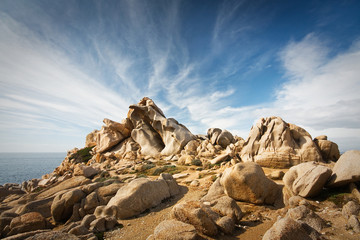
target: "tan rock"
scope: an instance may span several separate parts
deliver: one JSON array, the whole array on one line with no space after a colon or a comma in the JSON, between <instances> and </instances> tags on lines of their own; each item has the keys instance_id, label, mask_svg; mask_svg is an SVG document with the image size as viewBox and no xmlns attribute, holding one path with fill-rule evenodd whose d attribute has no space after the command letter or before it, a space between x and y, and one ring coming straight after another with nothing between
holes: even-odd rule
<instances>
[{"instance_id":1,"label":"tan rock","mask_svg":"<svg viewBox=\"0 0 360 240\"><path fill-rule=\"evenodd\" d=\"M262 169L258 164L251 162L247 162L245 163L239 163L232 167L225 170L220 180L220 184L224 187L224 192L230 197L236 200L238 200L258 204L268 204L273 205L281 196L281 191L279 186L274 182L266 177Z\"/></svg>"},{"instance_id":2,"label":"tan rock","mask_svg":"<svg viewBox=\"0 0 360 240\"><path fill-rule=\"evenodd\" d=\"M57 222L65 221L71 217L74 204L79 203L86 195L84 192L79 189L74 189L60 194L55 197L51 206L51 213L53 217L53 219Z\"/></svg>"},{"instance_id":3,"label":"tan rock","mask_svg":"<svg viewBox=\"0 0 360 240\"><path fill-rule=\"evenodd\" d=\"M80 165L76 165L74 169L74 175L77 176L85 176L87 178L91 178L99 173L101 171L98 169L96 169L90 166L87 166L83 164L78 164Z\"/></svg>"},{"instance_id":4,"label":"tan rock","mask_svg":"<svg viewBox=\"0 0 360 240\"><path fill-rule=\"evenodd\" d=\"M241 152L241 159L244 161L253 161L264 167L281 168L286 168L307 161L321 161L322 159L320 152L309 134L303 129L295 125L287 123L278 117L271 117L267 118L261 118L252 128L244 146Z\"/></svg>"},{"instance_id":5,"label":"tan rock","mask_svg":"<svg viewBox=\"0 0 360 240\"><path fill-rule=\"evenodd\" d=\"M225 149L229 144L234 143L235 143L235 140L233 136L230 132L226 130L222 130L218 128L210 128L207 133L211 143L214 145L219 145L223 148Z\"/></svg>"},{"instance_id":6,"label":"tan rock","mask_svg":"<svg viewBox=\"0 0 360 240\"><path fill-rule=\"evenodd\" d=\"M358 150L350 150L352 151L348 151L341 155L337 162L335 164L332 170L333 170L333 174L327 185L327 186L332 187L336 187L343 186L350 183L359 181L360 179L360 170L359 166L360 162L360 151Z\"/></svg>"},{"instance_id":7,"label":"tan rock","mask_svg":"<svg viewBox=\"0 0 360 240\"><path fill-rule=\"evenodd\" d=\"M300 205L300 206L293 208L289 209L287 213L287 216L295 220L306 223L307 224L319 232L321 232L324 227L326 227L326 222L310 209L308 208L304 205Z\"/></svg>"},{"instance_id":8,"label":"tan rock","mask_svg":"<svg viewBox=\"0 0 360 240\"><path fill-rule=\"evenodd\" d=\"M229 154L222 154L218 156L210 161L211 164L218 164L229 159Z\"/></svg>"},{"instance_id":9,"label":"tan rock","mask_svg":"<svg viewBox=\"0 0 360 240\"><path fill-rule=\"evenodd\" d=\"M193 225L195 229L204 234L210 236L215 236L218 232L217 226L216 224L202 207L200 203L195 201L190 201L185 203L181 203L174 206L171 212L171 216L176 219L185 223Z\"/></svg>"},{"instance_id":10,"label":"tan rock","mask_svg":"<svg viewBox=\"0 0 360 240\"><path fill-rule=\"evenodd\" d=\"M97 136L98 130L94 130L86 136L86 138L85 147L89 147L96 146L97 140Z\"/></svg>"},{"instance_id":11,"label":"tan rock","mask_svg":"<svg viewBox=\"0 0 360 240\"><path fill-rule=\"evenodd\" d=\"M11 229L8 235L9 236L21 233L38 230L47 228L46 227L46 221L45 219L40 213L36 212L30 212L15 218L11 221L10 225L10 229Z\"/></svg>"},{"instance_id":12,"label":"tan rock","mask_svg":"<svg viewBox=\"0 0 360 240\"><path fill-rule=\"evenodd\" d=\"M160 153L162 155L171 155L179 153L189 141L195 139L195 136L184 126L180 124L174 119L170 118L166 118L162 111L161 111L151 99L144 97L138 104L129 106L128 118L133 122L134 129L131 133L131 137L141 146L141 153L145 155L156 156Z\"/></svg>"},{"instance_id":13,"label":"tan rock","mask_svg":"<svg viewBox=\"0 0 360 240\"><path fill-rule=\"evenodd\" d=\"M128 184L119 189L117 193L108 203L106 207L109 208L115 206L116 208L116 216L113 216L119 219L123 219L131 217L139 214L147 209L154 207L161 203L161 201L171 196L169 187L169 183L167 182L172 180L157 179L159 180L152 181L146 178L139 178L132 181Z\"/></svg>"},{"instance_id":14,"label":"tan rock","mask_svg":"<svg viewBox=\"0 0 360 240\"><path fill-rule=\"evenodd\" d=\"M62 240L79 240L79 238L74 235L73 234L56 231L48 231L50 232L45 232L36 234L25 239L26 240L47 240L51 239Z\"/></svg>"},{"instance_id":15,"label":"tan rock","mask_svg":"<svg viewBox=\"0 0 360 240\"><path fill-rule=\"evenodd\" d=\"M313 197L319 194L322 189L330 177L332 172L328 167L324 166L311 162L307 162L291 167L287 173L284 176L283 180L286 187L291 191L293 196L298 195L302 197Z\"/></svg>"},{"instance_id":16,"label":"tan rock","mask_svg":"<svg viewBox=\"0 0 360 240\"><path fill-rule=\"evenodd\" d=\"M323 160L328 161L336 161L338 160L340 156L340 152L337 144L328 140L327 141L327 137L325 135L326 139L320 138L318 137L314 139L315 144L317 145L319 149L322 156Z\"/></svg>"},{"instance_id":17,"label":"tan rock","mask_svg":"<svg viewBox=\"0 0 360 240\"><path fill-rule=\"evenodd\" d=\"M239 206L237 205L236 201L231 198L227 196L224 196L212 201L210 205L212 210L216 212L222 216L227 216L231 218L232 218L234 223L238 223L244 215L241 210Z\"/></svg>"},{"instance_id":18,"label":"tan rock","mask_svg":"<svg viewBox=\"0 0 360 240\"><path fill-rule=\"evenodd\" d=\"M280 240L278 239L286 240L299 239L314 240L318 240L320 237L320 233L315 230L305 223L302 223L293 219L289 217L284 217L277 221L264 235L262 239L263 240Z\"/></svg>"},{"instance_id":19,"label":"tan rock","mask_svg":"<svg viewBox=\"0 0 360 240\"><path fill-rule=\"evenodd\" d=\"M199 237L194 226L191 225L180 221L174 220L166 220L162 222L154 229L153 239L160 240L195 240Z\"/></svg>"}]
</instances>

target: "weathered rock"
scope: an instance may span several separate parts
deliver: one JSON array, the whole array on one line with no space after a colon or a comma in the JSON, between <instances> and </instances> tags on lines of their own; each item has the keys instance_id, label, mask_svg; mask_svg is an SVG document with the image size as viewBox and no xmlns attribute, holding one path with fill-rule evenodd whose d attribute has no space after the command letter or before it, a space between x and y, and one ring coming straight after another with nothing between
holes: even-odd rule
<instances>
[{"instance_id":1,"label":"weathered rock","mask_svg":"<svg viewBox=\"0 0 360 240\"><path fill-rule=\"evenodd\" d=\"M217 226L221 229L220 230L226 234L232 234L235 228L234 220L230 217L229 216L225 216L216 221Z\"/></svg>"},{"instance_id":2,"label":"weathered rock","mask_svg":"<svg viewBox=\"0 0 360 240\"><path fill-rule=\"evenodd\" d=\"M166 220L162 222L154 229L153 239L160 240L194 240L198 239L198 235L194 226L191 225L180 221L174 220Z\"/></svg>"},{"instance_id":3,"label":"weathered rock","mask_svg":"<svg viewBox=\"0 0 360 240\"><path fill-rule=\"evenodd\" d=\"M181 203L174 206L171 212L171 216L176 219L185 223L192 224L195 228L197 230L205 235L214 236L218 233L217 225L213 220L201 206L199 202L194 201L190 201L185 203Z\"/></svg>"},{"instance_id":4,"label":"weathered rock","mask_svg":"<svg viewBox=\"0 0 360 240\"><path fill-rule=\"evenodd\" d=\"M86 215L83 219L82 218L81 225L88 229L90 228L90 223L94 221L96 219L95 215L91 214Z\"/></svg>"},{"instance_id":5,"label":"weathered rock","mask_svg":"<svg viewBox=\"0 0 360 240\"><path fill-rule=\"evenodd\" d=\"M91 178L99 173L101 171L98 169L96 169L90 166L85 166L87 165L79 164L81 165L76 165L76 167L74 169L74 175L77 176L85 176L87 178Z\"/></svg>"},{"instance_id":6,"label":"weathered rock","mask_svg":"<svg viewBox=\"0 0 360 240\"><path fill-rule=\"evenodd\" d=\"M85 147L89 147L96 146L97 140L97 135L99 131L98 130L94 130L86 136L86 138Z\"/></svg>"},{"instance_id":7,"label":"weathered rock","mask_svg":"<svg viewBox=\"0 0 360 240\"><path fill-rule=\"evenodd\" d=\"M258 204L267 204L274 205L276 200L278 200L281 195L281 190L279 186L274 182L266 177L262 169L258 164L251 162L244 163L239 163L232 167L225 170L220 180L220 184L224 187L224 192L230 197L236 200L238 200Z\"/></svg>"},{"instance_id":8,"label":"weathered rock","mask_svg":"<svg viewBox=\"0 0 360 240\"><path fill-rule=\"evenodd\" d=\"M83 209L84 207L85 212L88 212L95 209L96 207L100 205L100 203L98 199L97 193L96 192L92 192L84 198L84 204Z\"/></svg>"},{"instance_id":9,"label":"weathered rock","mask_svg":"<svg viewBox=\"0 0 360 240\"><path fill-rule=\"evenodd\" d=\"M183 165L191 165L191 164L194 159L194 157L190 155L185 155L187 154L183 155L179 158L178 163L178 164Z\"/></svg>"},{"instance_id":10,"label":"weathered rock","mask_svg":"<svg viewBox=\"0 0 360 240\"><path fill-rule=\"evenodd\" d=\"M302 205L297 207L289 209L287 213L287 216L292 218L292 219L300 221L305 223L319 232L326 226L326 222L310 209L305 206L306 205Z\"/></svg>"},{"instance_id":11,"label":"weathered rock","mask_svg":"<svg viewBox=\"0 0 360 240\"><path fill-rule=\"evenodd\" d=\"M234 143L235 143L235 140L233 136L230 132L226 130L222 130L218 128L211 128L207 130L208 137L210 140L211 144L215 145L215 144L219 145L223 148L225 149L229 144Z\"/></svg>"},{"instance_id":12,"label":"weathered rock","mask_svg":"<svg viewBox=\"0 0 360 240\"><path fill-rule=\"evenodd\" d=\"M49 232L39 233L33 236L27 238L24 240L79 240L79 238L74 235L73 234L56 231L51 231Z\"/></svg>"},{"instance_id":13,"label":"weathered rock","mask_svg":"<svg viewBox=\"0 0 360 240\"><path fill-rule=\"evenodd\" d=\"M340 155L339 149L337 144L328 140L326 136L320 136L320 138L318 137L317 136L314 140L314 142L318 147L322 156L323 160L328 161L336 161L339 159ZM325 137L326 139L323 138Z\"/></svg>"},{"instance_id":14,"label":"weathered rock","mask_svg":"<svg viewBox=\"0 0 360 240\"><path fill-rule=\"evenodd\" d=\"M330 168L320 165L313 162L307 162L291 167L289 170L284 176L283 180L286 187L291 191L294 196L298 195L302 197L313 197L320 193L320 192L330 177L332 172Z\"/></svg>"},{"instance_id":15,"label":"weathered rock","mask_svg":"<svg viewBox=\"0 0 360 240\"><path fill-rule=\"evenodd\" d=\"M88 229L85 227L81 225L77 226L73 228L68 232L71 234L73 234L77 236L82 235L86 235L90 233L89 229Z\"/></svg>"},{"instance_id":16,"label":"weathered rock","mask_svg":"<svg viewBox=\"0 0 360 240\"><path fill-rule=\"evenodd\" d=\"M96 219L90 223L90 226L89 230L95 232L105 232L106 230L106 229L105 225L106 221L104 217Z\"/></svg>"},{"instance_id":17,"label":"weathered rock","mask_svg":"<svg viewBox=\"0 0 360 240\"><path fill-rule=\"evenodd\" d=\"M130 136L131 128L132 127L128 125L130 124L123 123L119 123L108 119L104 119L103 121L106 125L101 128L101 130L97 132L96 141L96 152L102 153L110 149L126 138Z\"/></svg>"},{"instance_id":18,"label":"weathered rock","mask_svg":"<svg viewBox=\"0 0 360 240\"><path fill-rule=\"evenodd\" d=\"M360 160L360 151L358 150L350 150L352 151L348 151L341 155L337 162L335 164L332 170L333 170L333 174L327 185L327 186L332 187L336 187L343 186L349 183L360 181L360 166L359 168Z\"/></svg>"},{"instance_id":19,"label":"weathered rock","mask_svg":"<svg viewBox=\"0 0 360 240\"><path fill-rule=\"evenodd\" d=\"M295 125L286 123L279 117L270 117L268 118L262 118L252 127L248 138L241 152L241 159L244 161L253 161L264 167L281 168L286 168L303 162L312 161L321 161L322 159L320 152L309 134L303 129Z\"/></svg>"},{"instance_id":20,"label":"weathered rock","mask_svg":"<svg viewBox=\"0 0 360 240\"><path fill-rule=\"evenodd\" d=\"M353 215L352 214L349 218L348 222L346 226L348 229L352 229L355 233L359 233L360 231L360 223L357 217L358 216Z\"/></svg>"},{"instance_id":21,"label":"weathered rock","mask_svg":"<svg viewBox=\"0 0 360 240\"><path fill-rule=\"evenodd\" d=\"M285 174L283 171L279 170L274 170L276 171L273 171L265 176L267 176L267 177L273 180L279 180L283 179L283 178Z\"/></svg>"},{"instance_id":22,"label":"weathered rock","mask_svg":"<svg viewBox=\"0 0 360 240\"><path fill-rule=\"evenodd\" d=\"M110 208L115 206L116 215L114 216L118 219L122 219L131 217L139 214L147 209L154 207L161 203L161 201L171 196L170 192L169 185L173 185L168 182L170 178L164 177L168 180L160 179L152 181L146 178L139 178L134 180L128 184L122 187L112 199L107 204L106 208ZM175 181L174 179L171 181ZM102 210L105 211L106 209Z\"/></svg>"},{"instance_id":23,"label":"weathered rock","mask_svg":"<svg viewBox=\"0 0 360 240\"><path fill-rule=\"evenodd\" d=\"M53 200L53 199L51 196L50 198L46 198L44 199L31 201L25 204L20 206L16 211L17 214L22 215L26 213L33 212L39 212L42 216L46 218L51 216L51 207Z\"/></svg>"},{"instance_id":24,"label":"weathered rock","mask_svg":"<svg viewBox=\"0 0 360 240\"><path fill-rule=\"evenodd\" d=\"M124 187L124 183L114 183L109 185L100 187L97 189L96 190L97 196L100 203L100 205L106 205L110 200L118 191L123 185Z\"/></svg>"},{"instance_id":25,"label":"weathered rock","mask_svg":"<svg viewBox=\"0 0 360 240\"><path fill-rule=\"evenodd\" d=\"M213 183L208 191L208 193L200 200L205 201L212 201L217 199L225 195L224 188L220 183L220 178L217 178L214 183Z\"/></svg>"},{"instance_id":26,"label":"weathered rock","mask_svg":"<svg viewBox=\"0 0 360 240\"><path fill-rule=\"evenodd\" d=\"M211 164L216 164L220 163L229 159L229 154L222 154L218 156L210 161Z\"/></svg>"},{"instance_id":27,"label":"weathered rock","mask_svg":"<svg viewBox=\"0 0 360 240\"><path fill-rule=\"evenodd\" d=\"M10 226L10 231L8 234L8 236L26 232L38 230L47 228L46 227L46 221L44 217L39 213L35 212L31 212L15 218L11 221Z\"/></svg>"},{"instance_id":28,"label":"weathered rock","mask_svg":"<svg viewBox=\"0 0 360 240\"><path fill-rule=\"evenodd\" d=\"M346 218L350 218L351 215L359 215L360 211L360 207L359 204L353 201L350 201L344 205L342 209L342 215Z\"/></svg>"},{"instance_id":29,"label":"weathered rock","mask_svg":"<svg viewBox=\"0 0 360 240\"><path fill-rule=\"evenodd\" d=\"M227 196L223 196L211 202L211 209L216 212L222 216L227 216L233 219L234 223L236 223L240 221L243 216L243 214L240 208L236 203L236 201L231 198Z\"/></svg>"},{"instance_id":30,"label":"weathered rock","mask_svg":"<svg viewBox=\"0 0 360 240\"><path fill-rule=\"evenodd\" d=\"M276 222L274 224L264 235L262 239L263 240L291 240L295 239L308 240L316 240L320 239L320 233L319 233L314 229L305 223L302 223L295 220L289 217L285 217L283 218L282 218Z\"/></svg>"},{"instance_id":31,"label":"weathered rock","mask_svg":"<svg viewBox=\"0 0 360 240\"><path fill-rule=\"evenodd\" d=\"M23 190L19 189L11 189L1 186L0 187L0 201L1 201L8 196L12 194L17 194L22 195L20 194L25 194L25 192Z\"/></svg>"},{"instance_id":32,"label":"weathered rock","mask_svg":"<svg viewBox=\"0 0 360 240\"><path fill-rule=\"evenodd\" d=\"M165 173L161 173L159 177L159 179L161 179L165 180L168 186L171 197L172 196L176 195L180 193L180 188L176 181L171 174Z\"/></svg>"},{"instance_id":33,"label":"weathered rock","mask_svg":"<svg viewBox=\"0 0 360 240\"><path fill-rule=\"evenodd\" d=\"M51 213L53 217L53 219L57 222L65 221L71 217L74 204L80 202L82 198L84 198L86 194L82 191L79 189L74 189L67 192L60 194L55 197L53 202L51 206Z\"/></svg>"},{"instance_id":34,"label":"weathered rock","mask_svg":"<svg viewBox=\"0 0 360 240\"><path fill-rule=\"evenodd\" d=\"M189 141L194 140L195 136L184 126L180 124L174 119L170 118L166 118L162 111L161 111L151 99L144 97L138 104L129 106L128 118L133 122L134 129L131 133L131 137L141 146L141 153L145 155L156 156L160 153L163 155L170 155L179 153Z\"/></svg>"},{"instance_id":35,"label":"weathered rock","mask_svg":"<svg viewBox=\"0 0 360 240\"><path fill-rule=\"evenodd\" d=\"M199 147L200 143L200 141L198 140L192 140L190 141L185 145L184 150L187 155L197 155L197 148Z\"/></svg>"}]
</instances>

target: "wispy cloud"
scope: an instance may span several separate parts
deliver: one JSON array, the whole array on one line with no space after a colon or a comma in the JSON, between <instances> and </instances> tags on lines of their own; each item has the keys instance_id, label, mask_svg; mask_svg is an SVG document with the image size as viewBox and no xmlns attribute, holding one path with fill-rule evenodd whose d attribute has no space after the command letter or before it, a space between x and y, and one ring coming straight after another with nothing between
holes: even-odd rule
<instances>
[{"instance_id":1,"label":"wispy cloud","mask_svg":"<svg viewBox=\"0 0 360 240\"><path fill-rule=\"evenodd\" d=\"M212 26L198 36L199 43L192 43L183 36L191 31L185 28L182 1L158 1L156 5L145 1L96 2L89 18L76 4L65 3L53 6L60 16L52 16L45 7L37 2L25 3L33 7L18 8L17 12L10 13L0 8L0 125L0 151L24 150L41 151L41 147L53 145L52 149L65 150L75 145L81 147L88 132L95 128L100 128L102 119L106 117L119 121L125 117L129 106L144 96L152 97L168 117L174 117L187 126L195 133L205 133L208 127L226 128L246 139L252 123L260 117L279 115L287 121L303 126L313 135L328 134L334 141L339 140L343 147L353 138L350 128L357 132L360 128L359 96L359 41L346 51L336 53L315 33L309 34L300 41L291 41L281 48L277 45L269 49L263 40L252 41L251 34L260 32L272 16L257 17L263 13L272 11L246 1L224 1L220 4ZM243 103L244 97L259 94L246 92L260 87L242 88L254 74L265 71L270 65L279 63L273 59L278 59L283 65L283 84L275 89L269 88L267 92L274 97L266 102ZM29 145L29 141L38 142L39 149ZM27 16L31 24L27 24L23 16ZM50 142L44 135L53 136ZM200 52L191 52L200 47Z\"/></svg>"}]
</instances>

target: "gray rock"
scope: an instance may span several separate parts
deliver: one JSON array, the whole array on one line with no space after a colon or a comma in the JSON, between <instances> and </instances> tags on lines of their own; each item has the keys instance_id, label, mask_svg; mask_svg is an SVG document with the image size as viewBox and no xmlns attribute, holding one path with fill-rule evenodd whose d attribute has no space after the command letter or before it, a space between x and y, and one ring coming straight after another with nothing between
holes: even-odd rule
<instances>
[{"instance_id":1,"label":"gray rock","mask_svg":"<svg viewBox=\"0 0 360 240\"><path fill-rule=\"evenodd\" d=\"M320 232L326 225L325 221L321 218L315 213L304 205L302 205L288 210L287 215L287 216L293 218L291 219L297 220L303 222L307 224L316 230Z\"/></svg>"},{"instance_id":2,"label":"gray rock","mask_svg":"<svg viewBox=\"0 0 360 240\"><path fill-rule=\"evenodd\" d=\"M331 169L321 165L311 162L307 162L291 167L289 170L284 176L283 180L286 187L291 191L294 196L298 195L302 197L313 197L317 195L322 189L331 175Z\"/></svg>"},{"instance_id":3,"label":"gray rock","mask_svg":"<svg viewBox=\"0 0 360 240\"><path fill-rule=\"evenodd\" d=\"M329 179L328 187L337 187L346 185L349 183L360 181L360 151L358 150L350 150L352 151L348 151L341 155L337 162L335 164L332 170L333 172L333 176L332 174L330 181Z\"/></svg>"},{"instance_id":4,"label":"gray rock","mask_svg":"<svg viewBox=\"0 0 360 240\"><path fill-rule=\"evenodd\" d=\"M276 222L274 224L264 235L262 239L263 240L292 240L296 239L307 240L318 240L320 237L320 233L315 230L305 223L302 223L293 219L289 217L285 217L280 219Z\"/></svg>"}]
</instances>

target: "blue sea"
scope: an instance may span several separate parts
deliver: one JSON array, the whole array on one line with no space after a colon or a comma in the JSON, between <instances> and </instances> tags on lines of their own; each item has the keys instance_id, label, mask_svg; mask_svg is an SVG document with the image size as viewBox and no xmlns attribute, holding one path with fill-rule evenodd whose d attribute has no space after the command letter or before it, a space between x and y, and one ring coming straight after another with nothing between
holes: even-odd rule
<instances>
[{"instance_id":1,"label":"blue sea","mask_svg":"<svg viewBox=\"0 0 360 240\"><path fill-rule=\"evenodd\" d=\"M54 169L59 166L64 159L66 155L65 151L64 153L0 153L0 185L7 183L18 183L35 178L41 178L42 175L53 172Z\"/></svg>"}]
</instances>

